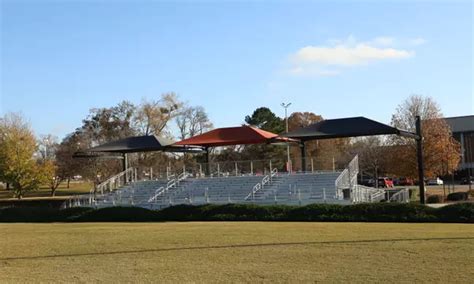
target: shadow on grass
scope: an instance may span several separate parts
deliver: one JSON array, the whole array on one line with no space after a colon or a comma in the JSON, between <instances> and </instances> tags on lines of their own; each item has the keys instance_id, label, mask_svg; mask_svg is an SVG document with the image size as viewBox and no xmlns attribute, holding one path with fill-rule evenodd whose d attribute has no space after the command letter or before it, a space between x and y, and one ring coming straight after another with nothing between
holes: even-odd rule
<instances>
[{"instance_id":1,"label":"shadow on grass","mask_svg":"<svg viewBox=\"0 0 474 284\"><path fill-rule=\"evenodd\" d=\"M72 257L91 256L112 255L125 254L144 253L177 251L194 250L225 249L232 248L243 248L285 246L304 245L314 245L337 244L347 244L380 243L401 242L424 241L435 241L458 240L474 240L474 237L451 237L447 238L420 238L398 239L384 239L362 240L352 240L330 241L299 242L273 243L247 244L224 245L208 246L183 247L165 248L152 249L132 250L115 251L105 252L79 253L63 254L36 256L24 256L0 258L0 261L23 260L31 260L55 258L63 258Z\"/></svg>"}]
</instances>

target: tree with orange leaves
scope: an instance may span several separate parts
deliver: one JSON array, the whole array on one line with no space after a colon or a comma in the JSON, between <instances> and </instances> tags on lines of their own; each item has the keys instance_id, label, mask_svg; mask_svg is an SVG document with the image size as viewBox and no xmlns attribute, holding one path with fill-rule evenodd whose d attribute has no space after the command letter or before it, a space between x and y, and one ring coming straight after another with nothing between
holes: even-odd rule
<instances>
[{"instance_id":1,"label":"tree with orange leaves","mask_svg":"<svg viewBox=\"0 0 474 284\"><path fill-rule=\"evenodd\" d=\"M425 171L426 177L432 177L444 175L451 173L457 169L460 159L460 145L452 136L450 128L443 117L442 113L438 104L430 97L425 97L417 95L412 95L398 106L395 113L392 117L392 125L397 128L406 130L411 132L415 132L415 117L420 114L422 121L423 151ZM402 176L413 177L417 177L416 143L414 139L406 138L399 136L393 136L391 139L392 144L398 147L393 147L394 151L391 156L390 168L390 172Z\"/></svg>"}]
</instances>

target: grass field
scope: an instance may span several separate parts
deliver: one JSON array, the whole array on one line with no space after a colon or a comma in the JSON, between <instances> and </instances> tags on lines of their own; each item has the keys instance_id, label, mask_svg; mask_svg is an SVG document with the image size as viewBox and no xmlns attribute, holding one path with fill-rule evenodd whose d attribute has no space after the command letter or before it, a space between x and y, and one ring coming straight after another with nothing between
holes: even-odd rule
<instances>
[{"instance_id":1,"label":"grass field","mask_svg":"<svg viewBox=\"0 0 474 284\"><path fill-rule=\"evenodd\" d=\"M41 224L0 224L0 282L197 282L344 282L402 282L471 283L474 276L474 226L466 224L330 223L225 222L190 223L119 223Z\"/></svg>"},{"instance_id":2,"label":"grass field","mask_svg":"<svg viewBox=\"0 0 474 284\"><path fill-rule=\"evenodd\" d=\"M80 194L89 193L92 187L93 187L92 183L86 182L70 182L70 188L67 188L67 184L65 183L61 183L56 192L55 196L59 199L64 199L70 196ZM48 187L44 186L39 189L40 190L28 192L24 195L24 199L39 198L50 198L51 191ZM10 199L14 198L12 191L8 191L4 189L0 189L0 199Z\"/></svg>"}]
</instances>

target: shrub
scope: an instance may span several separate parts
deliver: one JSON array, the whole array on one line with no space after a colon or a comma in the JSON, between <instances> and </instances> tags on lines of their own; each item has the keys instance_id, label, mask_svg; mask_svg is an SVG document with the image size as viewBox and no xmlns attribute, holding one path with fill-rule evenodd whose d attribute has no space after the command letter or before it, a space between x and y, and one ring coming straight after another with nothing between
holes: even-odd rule
<instances>
[{"instance_id":1,"label":"shrub","mask_svg":"<svg viewBox=\"0 0 474 284\"><path fill-rule=\"evenodd\" d=\"M423 205L411 203L367 203L363 204L358 204L350 206L345 206L344 209L348 215L355 220L360 221L396 222L425 222L434 221L436 218L433 213L434 209Z\"/></svg>"},{"instance_id":2,"label":"shrub","mask_svg":"<svg viewBox=\"0 0 474 284\"><path fill-rule=\"evenodd\" d=\"M295 207L290 210L287 215L287 220L296 221L328 221L333 219L337 215L341 215L343 212L343 206L339 205L329 204L312 204L308 205L299 207Z\"/></svg>"},{"instance_id":3,"label":"shrub","mask_svg":"<svg viewBox=\"0 0 474 284\"><path fill-rule=\"evenodd\" d=\"M11 207L9 208L5 208L0 210L0 222L66 222L86 213L94 210L93 208L83 207L79 207L60 210L58 208L42 207Z\"/></svg>"},{"instance_id":4,"label":"shrub","mask_svg":"<svg viewBox=\"0 0 474 284\"><path fill-rule=\"evenodd\" d=\"M155 211L137 207L111 207L99 209L87 208L73 208L61 210L52 208L8 208L0 210L0 222L68 222L72 221L83 222L138 222L161 221L348 221L371 222L455 222L474 223L474 203L461 203L447 206L437 209L414 203L368 203L364 204L347 205L321 204L314 204L303 206L294 206L276 205L264 206L244 204L208 205L193 206L189 205L180 205L166 208L159 211Z\"/></svg>"},{"instance_id":5,"label":"shrub","mask_svg":"<svg viewBox=\"0 0 474 284\"><path fill-rule=\"evenodd\" d=\"M468 191L468 194L470 198L474 198L474 189L472 189Z\"/></svg>"},{"instance_id":6,"label":"shrub","mask_svg":"<svg viewBox=\"0 0 474 284\"><path fill-rule=\"evenodd\" d=\"M62 221L64 220L59 220L59 216L56 216L59 210L54 208L44 207L43 208L39 207L11 207L9 208L5 208L0 211L0 222L47 222Z\"/></svg>"},{"instance_id":7,"label":"shrub","mask_svg":"<svg viewBox=\"0 0 474 284\"><path fill-rule=\"evenodd\" d=\"M224 205L207 205L200 208L203 220L222 220L224 214L228 220L249 221L271 221L284 220L291 206L279 205L260 206L256 205L248 204L228 204Z\"/></svg>"},{"instance_id":8,"label":"shrub","mask_svg":"<svg viewBox=\"0 0 474 284\"><path fill-rule=\"evenodd\" d=\"M158 221L158 212L139 207L108 207L95 210L88 211L81 215L69 220L83 222L141 222Z\"/></svg>"},{"instance_id":9,"label":"shrub","mask_svg":"<svg viewBox=\"0 0 474 284\"><path fill-rule=\"evenodd\" d=\"M428 204L439 203L443 203L443 201L444 201L442 196L440 195L432 195L428 196L426 201Z\"/></svg>"},{"instance_id":10,"label":"shrub","mask_svg":"<svg viewBox=\"0 0 474 284\"><path fill-rule=\"evenodd\" d=\"M60 221L70 221L75 219L82 215L86 214L86 213L94 211L96 209L89 207L71 207L73 208L68 208L60 210L56 213L56 215Z\"/></svg>"},{"instance_id":11,"label":"shrub","mask_svg":"<svg viewBox=\"0 0 474 284\"><path fill-rule=\"evenodd\" d=\"M226 220L230 221L234 220L239 221L254 221L259 220L263 221L284 220L287 213L291 206L279 205L261 206L249 204L231 204L221 205L210 204L206 205L193 206L189 205L179 205L166 208L158 212L159 220L174 221L222 221Z\"/></svg>"},{"instance_id":12,"label":"shrub","mask_svg":"<svg viewBox=\"0 0 474 284\"><path fill-rule=\"evenodd\" d=\"M446 222L474 223L474 203L458 203L439 208L436 212L437 218L438 216L439 221Z\"/></svg>"},{"instance_id":13,"label":"shrub","mask_svg":"<svg viewBox=\"0 0 474 284\"><path fill-rule=\"evenodd\" d=\"M447 199L447 200L452 201L463 201L468 200L468 193L466 192L456 192L448 194Z\"/></svg>"}]
</instances>

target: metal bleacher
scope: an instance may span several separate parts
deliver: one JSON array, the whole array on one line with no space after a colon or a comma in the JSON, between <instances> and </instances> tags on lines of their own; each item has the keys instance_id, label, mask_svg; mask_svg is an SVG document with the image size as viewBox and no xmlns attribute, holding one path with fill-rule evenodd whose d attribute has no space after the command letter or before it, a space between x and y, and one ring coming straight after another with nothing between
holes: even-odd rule
<instances>
[{"instance_id":1,"label":"metal bleacher","mask_svg":"<svg viewBox=\"0 0 474 284\"><path fill-rule=\"evenodd\" d=\"M213 204L239 203L248 204L272 204L305 205L313 203L324 203L347 204L365 202L378 202L385 198L385 190L357 185L358 163L358 157L356 156L343 171L319 171L299 173L279 173L274 169L265 175L245 175L208 177L196 176L184 171L180 174L169 179L138 181L136 177L136 172L131 171L122 173L111 178L100 191L95 191L86 198L70 200L70 206L92 206L96 207L119 206L138 206L146 208L159 209L180 204L191 204L195 205L212 203ZM408 202L406 190L394 197L394 201ZM116 183L122 177L126 177L130 180L124 184ZM111 188L111 184L119 185Z\"/></svg>"},{"instance_id":2,"label":"metal bleacher","mask_svg":"<svg viewBox=\"0 0 474 284\"><path fill-rule=\"evenodd\" d=\"M259 204L305 204L322 202L341 203L336 194L335 181L341 172L316 172L318 173L275 174L265 185L255 192L255 186L261 182L264 176L239 176L204 178L184 178L173 186L165 190L168 180L136 181L99 197L94 200L95 206L101 207L122 205L131 206L137 206L157 209L179 204L194 204L194 205L211 203L215 204L236 203Z\"/></svg>"}]
</instances>

